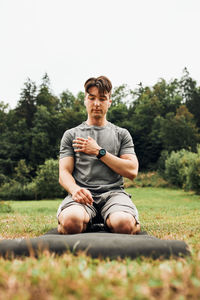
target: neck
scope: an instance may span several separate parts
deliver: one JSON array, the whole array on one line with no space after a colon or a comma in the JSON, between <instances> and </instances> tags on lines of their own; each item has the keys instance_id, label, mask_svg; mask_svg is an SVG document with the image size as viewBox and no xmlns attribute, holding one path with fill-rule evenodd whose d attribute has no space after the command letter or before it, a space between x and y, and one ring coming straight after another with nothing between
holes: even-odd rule
<instances>
[{"instance_id":1,"label":"neck","mask_svg":"<svg viewBox=\"0 0 200 300\"><path fill-rule=\"evenodd\" d=\"M106 118L103 119L99 118L90 118L88 115L88 118L86 122L86 124L91 126L94 125L92 126L97 126L101 127L106 126L107 122Z\"/></svg>"}]
</instances>

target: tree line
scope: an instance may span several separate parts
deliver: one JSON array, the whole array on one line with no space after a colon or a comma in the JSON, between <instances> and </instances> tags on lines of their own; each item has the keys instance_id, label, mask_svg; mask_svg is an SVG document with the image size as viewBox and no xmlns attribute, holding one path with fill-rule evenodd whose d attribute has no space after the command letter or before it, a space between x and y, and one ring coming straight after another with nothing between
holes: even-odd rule
<instances>
[{"instance_id":1,"label":"tree line","mask_svg":"<svg viewBox=\"0 0 200 300\"><path fill-rule=\"evenodd\" d=\"M108 113L108 120L121 127L127 128L132 135L141 170L153 170L162 169L166 157L173 151L177 151L184 149L193 152L197 152L197 146L200 141L200 88L194 78L193 80L185 67L181 79L174 79L168 82L161 78L153 87L143 86L141 82L136 89L132 90L124 84L113 89L112 98L113 101ZM65 130L76 126L86 119L86 113L84 103L84 93L80 92L75 96L67 89L57 96L52 92L49 77L45 74L39 87L31 79L27 79L21 92L20 98L15 108L11 110L5 102L0 102L0 185L4 185L9 179L22 180L23 177L24 182L29 182L36 176L37 168L49 159L57 159L59 154L59 147L61 138Z\"/></svg>"}]
</instances>

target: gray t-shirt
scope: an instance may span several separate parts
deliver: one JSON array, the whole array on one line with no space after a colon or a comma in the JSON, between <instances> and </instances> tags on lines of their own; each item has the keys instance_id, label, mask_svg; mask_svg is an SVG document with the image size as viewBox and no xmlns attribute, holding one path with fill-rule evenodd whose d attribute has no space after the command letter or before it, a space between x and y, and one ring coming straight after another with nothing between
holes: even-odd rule
<instances>
[{"instance_id":1,"label":"gray t-shirt","mask_svg":"<svg viewBox=\"0 0 200 300\"><path fill-rule=\"evenodd\" d=\"M113 189L118 189L123 188L123 180L122 176L116 173L94 155L89 155L82 152L74 152L72 145L73 140L78 137L87 138L89 136L96 140L97 144L101 147L105 149L110 153L114 155L119 157L124 154L135 154L133 141L129 132L125 129L117 126L109 122L105 126L101 127L97 126L89 126L84 122L76 127L65 131L61 141L60 150L60 159L71 156L74 157L74 167L73 176L76 182L79 186L84 187L88 189L93 193L100 193L109 191Z\"/></svg>"}]
</instances>

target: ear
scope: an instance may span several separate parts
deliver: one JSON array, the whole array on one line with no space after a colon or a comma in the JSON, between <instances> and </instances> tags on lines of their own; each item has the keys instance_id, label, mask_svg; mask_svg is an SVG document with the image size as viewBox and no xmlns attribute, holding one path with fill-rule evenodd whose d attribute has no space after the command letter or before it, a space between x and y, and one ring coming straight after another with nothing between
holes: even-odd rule
<instances>
[{"instance_id":1,"label":"ear","mask_svg":"<svg viewBox=\"0 0 200 300\"><path fill-rule=\"evenodd\" d=\"M112 103L112 99L109 99L109 103L108 106L110 107Z\"/></svg>"},{"instance_id":2,"label":"ear","mask_svg":"<svg viewBox=\"0 0 200 300\"><path fill-rule=\"evenodd\" d=\"M85 92L84 103L85 107L86 105L86 96L87 96Z\"/></svg>"}]
</instances>

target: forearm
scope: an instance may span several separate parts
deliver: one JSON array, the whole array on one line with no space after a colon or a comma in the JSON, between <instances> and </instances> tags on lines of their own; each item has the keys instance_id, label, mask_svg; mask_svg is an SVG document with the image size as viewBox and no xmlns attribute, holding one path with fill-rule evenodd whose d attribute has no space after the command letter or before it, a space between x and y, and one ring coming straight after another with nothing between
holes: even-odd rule
<instances>
[{"instance_id":1,"label":"forearm","mask_svg":"<svg viewBox=\"0 0 200 300\"><path fill-rule=\"evenodd\" d=\"M138 171L138 164L136 156L135 157L132 161L132 159L128 159L120 158L111 154L108 152L105 153L107 154L100 159L100 160L113 170L113 171L122 176L131 179L129 180L133 180L137 175Z\"/></svg>"},{"instance_id":2,"label":"forearm","mask_svg":"<svg viewBox=\"0 0 200 300\"><path fill-rule=\"evenodd\" d=\"M59 182L62 187L69 193L72 195L74 192L78 187L78 186L75 181L75 180L70 172L66 171L67 170L62 170L61 172L60 170L59 177Z\"/></svg>"},{"instance_id":3,"label":"forearm","mask_svg":"<svg viewBox=\"0 0 200 300\"><path fill-rule=\"evenodd\" d=\"M69 171L65 170L61 171L60 170L59 181L59 182L63 187L66 191L72 195L72 199L77 202L84 204L88 204L92 205L93 201L92 195L91 195L90 191L84 188L82 188L78 185L76 183L72 175Z\"/></svg>"},{"instance_id":4,"label":"forearm","mask_svg":"<svg viewBox=\"0 0 200 300\"><path fill-rule=\"evenodd\" d=\"M75 180L72 174L73 174L74 164L74 158L72 157L65 157L59 161L59 182L62 186L68 193L72 195L72 199L77 202L79 203L92 205L93 201L92 195L91 195L90 191L85 188L81 187L77 185Z\"/></svg>"}]
</instances>

